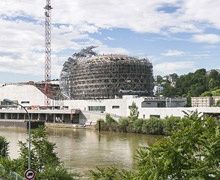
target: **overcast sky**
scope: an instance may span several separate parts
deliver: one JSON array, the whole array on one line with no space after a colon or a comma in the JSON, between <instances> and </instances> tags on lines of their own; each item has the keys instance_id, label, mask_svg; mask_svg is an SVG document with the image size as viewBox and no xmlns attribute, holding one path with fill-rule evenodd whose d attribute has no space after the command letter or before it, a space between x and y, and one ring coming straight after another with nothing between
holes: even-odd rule
<instances>
[{"instance_id":1,"label":"overcast sky","mask_svg":"<svg viewBox=\"0 0 220 180\"><path fill-rule=\"evenodd\" d=\"M220 0L51 0L53 8L52 13L52 47L53 51L52 56L52 78L58 78L64 61L75 52L89 45L97 45L97 53L121 53L141 57L148 57L153 64L154 68L154 75L159 74L163 75L173 73L184 74L199 68L211 69L220 67L219 59L220 55ZM43 80L44 76L44 7L47 0L1 0L0 5L0 82L11 82L35 80Z\"/></svg>"}]
</instances>

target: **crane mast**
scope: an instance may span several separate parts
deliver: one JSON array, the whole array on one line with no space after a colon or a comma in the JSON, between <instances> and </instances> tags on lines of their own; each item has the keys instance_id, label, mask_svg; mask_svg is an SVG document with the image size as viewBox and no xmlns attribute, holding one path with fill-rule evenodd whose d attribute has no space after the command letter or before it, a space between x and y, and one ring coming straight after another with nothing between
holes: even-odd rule
<instances>
[{"instance_id":1,"label":"crane mast","mask_svg":"<svg viewBox=\"0 0 220 180\"><path fill-rule=\"evenodd\" d=\"M46 0L46 6L44 7L45 11L45 75L44 73L45 77L45 105L48 106L50 105L49 96L49 84L51 80L51 12L52 8L51 4L51 0Z\"/></svg>"}]
</instances>

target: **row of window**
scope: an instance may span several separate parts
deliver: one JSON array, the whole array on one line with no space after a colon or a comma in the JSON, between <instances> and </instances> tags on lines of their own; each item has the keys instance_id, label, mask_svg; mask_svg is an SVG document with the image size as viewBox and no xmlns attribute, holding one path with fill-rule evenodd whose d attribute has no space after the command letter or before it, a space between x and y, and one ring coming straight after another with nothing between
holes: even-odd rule
<instances>
[{"instance_id":1,"label":"row of window","mask_svg":"<svg viewBox=\"0 0 220 180\"><path fill-rule=\"evenodd\" d=\"M88 106L88 110L91 111L99 111L103 112L107 109L106 108L105 106ZM116 105L112 106L112 109L118 109L121 107L119 106Z\"/></svg>"}]
</instances>

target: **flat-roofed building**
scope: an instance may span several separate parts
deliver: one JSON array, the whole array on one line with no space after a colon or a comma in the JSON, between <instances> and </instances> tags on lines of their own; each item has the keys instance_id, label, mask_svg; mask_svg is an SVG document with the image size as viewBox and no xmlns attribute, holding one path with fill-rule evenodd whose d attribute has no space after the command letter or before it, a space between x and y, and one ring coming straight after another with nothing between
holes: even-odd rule
<instances>
[{"instance_id":1,"label":"flat-roofed building","mask_svg":"<svg viewBox=\"0 0 220 180\"><path fill-rule=\"evenodd\" d=\"M191 99L191 103L192 107L211 107L213 104L213 98L211 97L192 97Z\"/></svg>"}]
</instances>

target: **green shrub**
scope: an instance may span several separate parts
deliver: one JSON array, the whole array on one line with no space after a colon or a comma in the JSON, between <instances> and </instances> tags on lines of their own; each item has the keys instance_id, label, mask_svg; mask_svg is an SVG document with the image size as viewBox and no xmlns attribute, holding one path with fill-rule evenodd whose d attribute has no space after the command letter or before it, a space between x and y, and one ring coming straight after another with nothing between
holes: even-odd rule
<instances>
[{"instance_id":1,"label":"green shrub","mask_svg":"<svg viewBox=\"0 0 220 180\"><path fill-rule=\"evenodd\" d=\"M166 117L164 120L164 132L166 135L170 135L175 131L177 131L180 127L181 118L180 117L176 117L172 116L170 117Z\"/></svg>"},{"instance_id":2,"label":"green shrub","mask_svg":"<svg viewBox=\"0 0 220 180\"><path fill-rule=\"evenodd\" d=\"M129 122L128 118L123 118L125 117L119 119L119 124L118 122L119 126L117 127L119 127L119 131L122 132L127 132L127 128L129 124Z\"/></svg>"},{"instance_id":3,"label":"green shrub","mask_svg":"<svg viewBox=\"0 0 220 180\"><path fill-rule=\"evenodd\" d=\"M177 180L181 179L192 180L220 180L220 135L219 130L220 132L219 120L206 116L200 116L197 112L183 118L178 125L180 124L178 131L174 130L170 137L163 138L151 146L139 148L136 155L136 161L137 163L134 169L126 171L114 168L106 168L93 171L90 177L95 180L126 180L164 180L168 179ZM161 124L162 120L156 119L151 119L143 122L143 127L150 131L148 128L152 127L156 124ZM177 119L172 117L170 122L176 122Z\"/></svg>"},{"instance_id":4,"label":"green shrub","mask_svg":"<svg viewBox=\"0 0 220 180\"><path fill-rule=\"evenodd\" d=\"M142 131L143 119L137 119L137 120L133 122L133 130L131 130L135 133L142 133Z\"/></svg>"},{"instance_id":5,"label":"green shrub","mask_svg":"<svg viewBox=\"0 0 220 180\"><path fill-rule=\"evenodd\" d=\"M3 157L9 156L8 155L8 144L9 144L5 138L5 137L0 136L0 156Z\"/></svg>"},{"instance_id":6,"label":"green shrub","mask_svg":"<svg viewBox=\"0 0 220 180\"><path fill-rule=\"evenodd\" d=\"M143 123L142 128L142 132L148 134L159 135L163 135L164 133L164 124L163 120L162 120L158 118L152 118L145 120Z\"/></svg>"},{"instance_id":7,"label":"green shrub","mask_svg":"<svg viewBox=\"0 0 220 180\"><path fill-rule=\"evenodd\" d=\"M110 114L106 114L105 122L108 124L111 124L116 122L114 118L112 118Z\"/></svg>"}]
</instances>

